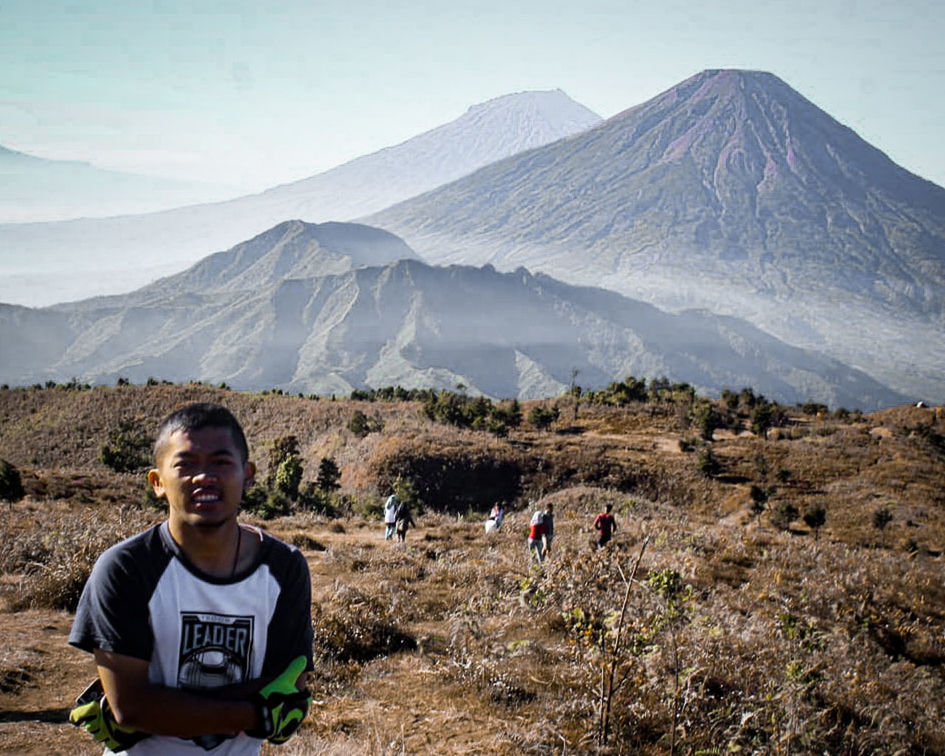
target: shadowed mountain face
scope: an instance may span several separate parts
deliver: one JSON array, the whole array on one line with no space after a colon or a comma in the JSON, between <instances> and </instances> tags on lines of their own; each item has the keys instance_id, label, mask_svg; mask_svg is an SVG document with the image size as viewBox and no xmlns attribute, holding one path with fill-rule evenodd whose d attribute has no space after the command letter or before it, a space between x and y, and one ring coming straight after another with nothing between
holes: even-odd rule
<instances>
[{"instance_id":1,"label":"shadowed mountain face","mask_svg":"<svg viewBox=\"0 0 945 756\"><path fill-rule=\"evenodd\" d=\"M474 106L461 117L403 143L357 159L323 173L255 195L219 203L183 207L159 213L50 223L0 225L0 301L32 305L43 305L105 293L128 291L169 273L179 271L212 252L226 249L285 220L297 218L310 222L351 220L454 180L489 163L579 132L599 123L600 118L559 91L517 93Z\"/></svg>"},{"instance_id":2,"label":"shadowed mountain face","mask_svg":"<svg viewBox=\"0 0 945 756\"><path fill-rule=\"evenodd\" d=\"M84 381L113 382L120 376L142 383L149 377L181 381L196 379L250 390L278 387L291 392L348 394L352 389L387 386L454 388L459 383L489 396L531 398L557 395L565 390L576 368L585 387L598 387L630 374L684 381L710 392L749 385L770 397L787 402L814 400L838 406L873 408L902 402L903 398L859 372L839 363L786 345L738 319L691 311L673 315L606 290L576 287L520 269L503 275L491 267L432 267L414 259L395 259L409 249L396 237L376 229L348 224L309 225L293 220L228 251L210 257L189 270L128 295L108 297L38 310L0 305L0 340L15 346L16 360L0 363L0 380L21 384L78 377ZM43 346L31 354L30 343Z\"/></svg>"},{"instance_id":3,"label":"shadowed mountain face","mask_svg":"<svg viewBox=\"0 0 945 756\"><path fill-rule=\"evenodd\" d=\"M707 71L577 137L496 163L454 183L374 215L367 221L398 233L427 260L436 263L493 264L505 270L522 265L574 282L603 286L671 308L695 306L746 317L791 343L819 348L860 365L907 390L932 393L945 401L945 386L940 378L945 360L945 190L905 171L771 74L739 71Z\"/></svg>"}]
</instances>

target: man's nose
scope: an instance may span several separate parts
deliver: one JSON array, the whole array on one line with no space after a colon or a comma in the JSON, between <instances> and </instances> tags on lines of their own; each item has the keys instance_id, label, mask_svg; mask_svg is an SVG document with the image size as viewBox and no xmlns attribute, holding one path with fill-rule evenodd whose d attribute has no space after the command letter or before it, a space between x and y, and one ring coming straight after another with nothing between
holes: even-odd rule
<instances>
[{"instance_id":1,"label":"man's nose","mask_svg":"<svg viewBox=\"0 0 945 756\"><path fill-rule=\"evenodd\" d=\"M217 480L217 476L211 467L202 467L197 470L192 477L193 482L205 482L211 480Z\"/></svg>"}]
</instances>

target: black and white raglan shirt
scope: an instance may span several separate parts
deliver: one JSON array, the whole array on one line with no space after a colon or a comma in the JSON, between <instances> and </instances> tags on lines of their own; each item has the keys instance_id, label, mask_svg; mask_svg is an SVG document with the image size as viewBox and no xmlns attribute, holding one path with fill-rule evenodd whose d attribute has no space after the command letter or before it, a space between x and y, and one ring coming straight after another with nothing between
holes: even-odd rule
<instances>
[{"instance_id":1,"label":"black and white raglan shirt","mask_svg":"<svg viewBox=\"0 0 945 756\"><path fill-rule=\"evenodd\" d=\"M211 577L192 565L171 536L165 522L105 550L96 563L78 605L69 643L89 652L99 649L149 661L149 681L162 686L201 690L262 678L270 680L285 670L291 660L303 654L312 670L312 629L310 611L310 578L307 562L299 550L263 532L244 526L244 532L262 540L254 563L231 578ZM241 734L233 738L211 737L191 740L153 735L124 752L132 755L205 754L233 756L258 753L262 741Z\"/></svg>"}]
</instances>

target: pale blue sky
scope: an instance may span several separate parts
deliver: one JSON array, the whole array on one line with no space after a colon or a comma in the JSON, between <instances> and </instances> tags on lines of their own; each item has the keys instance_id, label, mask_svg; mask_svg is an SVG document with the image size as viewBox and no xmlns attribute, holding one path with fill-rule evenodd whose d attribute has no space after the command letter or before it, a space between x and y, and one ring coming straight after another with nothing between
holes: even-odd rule
<instances>
[{"instance_id":1,"label":"pale blue sky","mask_svg":"<svg viewBox=\"0 0 945 756\"><path fill-rule=\"evenodd\" d=\"M945 114L945 4L939 0L831 0L766 3L761 0L584 0L477 0L473 2L303 0L0 0L0 144L46 157L80 159L105 168L233 184L248 192L300 178L410 137L461 115L470 105L514 91L557 88L607 118L706 68L738 67L770 71L913 172L945 186L945 154L940 141Z\"/></svg>"}]
</instances>

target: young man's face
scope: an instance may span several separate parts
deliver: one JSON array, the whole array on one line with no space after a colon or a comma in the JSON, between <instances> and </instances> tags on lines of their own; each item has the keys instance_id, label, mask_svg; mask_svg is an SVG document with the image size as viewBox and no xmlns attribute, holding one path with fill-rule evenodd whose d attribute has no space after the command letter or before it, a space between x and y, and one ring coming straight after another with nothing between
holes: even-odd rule
<instances>
[{"instance_id":1,"label":"young man's face","mask_svg":"<svg viewBox=\"0 0 945 756\"><path fill-rule=\"evenodd\" d=\"M173 527L217 528L235 518L244 490L252 481L255 471L253 463L243 461L229 429L209 427L203 429L174 431L160 448L156 467L147 474L157 496L166 498L169 506L169 519Z\"/></svg>"}]
</instances>

